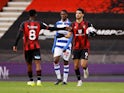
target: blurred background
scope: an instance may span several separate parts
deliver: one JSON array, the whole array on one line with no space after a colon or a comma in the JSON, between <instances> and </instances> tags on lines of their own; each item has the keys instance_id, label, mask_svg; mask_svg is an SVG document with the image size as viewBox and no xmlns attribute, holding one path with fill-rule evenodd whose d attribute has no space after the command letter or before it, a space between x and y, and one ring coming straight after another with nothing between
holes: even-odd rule
<instances>
[{"instance_id":1,"label":"blurred background","mask_svg":"<svg viewBox=\"0 0 124 93\"><path fill-rule=\"evenodd\" d=\"M38 11L38 20L42 21L49 25L54 25L56 21L60 20L60 17L59 12L64 9L66 9L69 13L69 18L72 22L75 21L75 12L77 8L82 8L84 9L86 13L85 15L85 19L92 23L97 30L97 36L90 39L91 44L91 48L89 58L89 69L91 77L86 81L97 81L101 80L106 81L124 81L124 26L124 0L70 0L0 0L0 55L0 80L14 80L18 78L12 78L15 77L25 77L27 74L26 70L26 66L23 54L23 48L22 41L21 39L18 45L19 50L16 54L12 51L12 47L16 37L19 27L21 23L22 22L28 19L28 13L27 13L30 9L34 9ZM44 80L53 80L49 78L44 77L47 76L51 76L55 77L53 67L53 58L51 50L55 33L55 30L54 32L50 32L46 30L42 34L39 38L41 46L42 66ZM73 68L73 61L70 57L70 76L74 76L75 74ZM60 60L61 62L61 66L63 66L62 60ZM69 78L69 80L73 80L73 78ZM102 80L101 78L102 75Z\"/></svg>"}]
</instances>

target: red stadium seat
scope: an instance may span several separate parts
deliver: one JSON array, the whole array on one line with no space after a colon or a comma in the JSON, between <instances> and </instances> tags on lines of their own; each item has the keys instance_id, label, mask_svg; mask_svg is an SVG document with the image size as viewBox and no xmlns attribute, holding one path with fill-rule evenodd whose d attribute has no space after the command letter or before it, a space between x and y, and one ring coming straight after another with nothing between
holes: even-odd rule
<instances>
[{"instance_id":1,"label":"red stadium seat","mask_svg":"<svg viewBox=\"0 0 124 93\"><path fill-rule=\"evenodd\" d=\"M6 5L9 0L0 0L0 10L2 10L2 8Z\"/></svg>"},{"instance_id":2,"label":"red stadium seat","mask_svg":"<svg viewBox=\"0 0 124 93\"><path fill-rule=\"evenodd\" d=\"M81 8L82 8L88 13L103 13L112 12L114 13L112 9L110 10L109 10L112 4L112 1L110 0L91 0L89 3L89 0L72 0L74 1L70 0L33 0L31 4L27 7L26 11L30 10L31 9L35 9L40 12L58 12L62 10L63 9L65 9L69 11L70 12L75 12L76 9L80 7ZM117 13L124 13L124 10L121 9L120 11L117 11ZM121 6L123 5L121 4L120 4ZM119 6L118 8L120 8Z\"/></svg>"}]
</instances>

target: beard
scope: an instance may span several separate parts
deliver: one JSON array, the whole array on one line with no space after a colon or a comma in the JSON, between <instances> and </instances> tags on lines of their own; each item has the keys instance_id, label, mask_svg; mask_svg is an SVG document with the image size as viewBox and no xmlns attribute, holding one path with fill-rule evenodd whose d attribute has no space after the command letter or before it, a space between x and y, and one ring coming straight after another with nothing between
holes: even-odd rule
<instances>
[{"instance_id":1,"label":"beard","mask_svg":"<svg viewBox=\"0 0 124 93\"><path fill-rule=\"evenodd\" d=\"M76 20L81 20L83 18L81 17L76 17Z\"/></svg>"}]
</instances>

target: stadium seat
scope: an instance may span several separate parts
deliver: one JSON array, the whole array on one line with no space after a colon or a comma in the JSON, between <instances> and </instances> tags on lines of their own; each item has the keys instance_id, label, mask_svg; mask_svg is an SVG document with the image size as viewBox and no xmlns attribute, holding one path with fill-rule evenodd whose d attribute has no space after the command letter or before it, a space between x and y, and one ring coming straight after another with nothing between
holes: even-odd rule
<instances>
[{"instance_id":1,"label":"stadium seat","mask_svg":"<svg viewBox=\"0 0 124 93\"><path fill-rule=\"evenodd\" d=\"M2 7L2 12L0 12L0 26L1 24L0 29L0 37L6 32L13 23L14 22L16 21L18 17L22 14L23 11L25 11L26 7L30 4L31 0L13 0L9 2L8 1L10 0L6 0L7 2L6 1L7 5L8 6Z\"/></svg>"},{"instance_id":2,"label":"stadium seat","mask_svg":"<svg viewBox=\"0 0 124 93\"><path fill-rule=\"evenodd\" d=\"M90 3L89 0L73 0L73 3L72 0L67 0L69 1L65 0L51 0L49 3L49 0L42 0L42 3L41 0L32 0L32 3L27 7L26 11L27 11L31 9L36 9L37 11L44 12L58 12L62 10L62 9L66 9L70 12L75 12L76 9L80 7L80 8L84 8L84 10L88 13L106 13L111 12L113 13L110 8L113 2L112 0L92 0ZM120 5L122 8L123 4L124 3L119 3L119 7ZM121 10L121 13L124 13L124 10ZM117 13L120 13L120 9ZM117 8L121 9L120 7Z\"/></svg>"},{"instance_id":3,"label":"stadium seat","mask_svg":"<svg viewBox=\"0 0 124 93\"><path fill-rule=\"evenodd\" d=\"M9 17L7 16L12 17L17 17L22 14L19 12L1 12L0 15L0 17Z\"/></svg>"},{"instance_id":4,"label":"stadium seat","mask_svg":"<svg viewBox=\"0 0 124 93\"><path fill-rule=\"evenodd\" d=\"M16 11L14 12L21 12L25 10L25 7L17 7L19 8L15 7L5 7L4 6L3 11L10 12L10 11L12 12Z\"/></svg>"},{"instance_id":5,"label":"stadium seat","mask_svg":"<svg viewBox=\"0 0 124 93\"><path fill-rule=\"evenodd\" d=\"M11 7L25 7L29 4L31 3L29 2L21 2L17 1L19 2L8 2L8 6Z\"/></svg>"}]
</instances>

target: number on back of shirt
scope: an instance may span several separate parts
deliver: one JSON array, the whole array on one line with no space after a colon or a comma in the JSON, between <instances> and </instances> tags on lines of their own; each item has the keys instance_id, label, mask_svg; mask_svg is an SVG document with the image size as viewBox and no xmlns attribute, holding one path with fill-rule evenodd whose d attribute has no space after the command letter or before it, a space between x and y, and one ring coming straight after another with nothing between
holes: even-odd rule
<instances>
[{"instance_id":1,"label":"number on back of shirt","mask_svg":"<svg viewBox=\"0 0 124 93\"><path fill-rule=\"evenodd\" d=\"M29 39L31 40L35 40L36 38L36 34L35 30L30 30L29 33Z\"/></svg>"},{"instance_id":2,"label":"number on back of shirt","mask_svg":"<svg viewBox=\"0 0 124 93\"><path fill-rule=\"evenodd\" d=\"M88 52L85 52L85 59L88 59Z\"/></svg>"}]
</instances>

